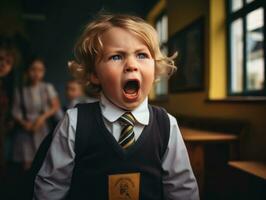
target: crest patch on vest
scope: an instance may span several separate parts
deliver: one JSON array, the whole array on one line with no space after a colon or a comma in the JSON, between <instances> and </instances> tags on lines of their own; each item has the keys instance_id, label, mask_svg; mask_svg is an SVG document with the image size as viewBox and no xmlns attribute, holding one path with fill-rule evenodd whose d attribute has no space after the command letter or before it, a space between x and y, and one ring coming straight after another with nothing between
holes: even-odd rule
<instances>
[{"instance_id":1,"label":"crest patch on vest","mask_svg":"<svg viewBox=\"0 0 266 200\"><path fill-rule=\"evenodd\" d=\"M108 182L109 186L108 190L109 196L109 200L139 200L139 195L140 177L140 173L130 173L128 174L119 174L109 175L108 178Z\"/></svg>"}]
</instances>

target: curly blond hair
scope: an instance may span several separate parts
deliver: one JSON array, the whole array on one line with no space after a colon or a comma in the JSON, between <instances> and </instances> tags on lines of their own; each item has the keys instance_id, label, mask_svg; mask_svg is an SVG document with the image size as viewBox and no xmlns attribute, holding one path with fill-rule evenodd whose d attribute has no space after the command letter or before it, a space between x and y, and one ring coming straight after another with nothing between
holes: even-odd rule
<instances>
[{"instance_id":1,"label":"curly blond hair","mask_svg":"<svg viewBox=\"0 0 266 200\"><path fill-rule=\"evenodd\" d=\"M162 75L170 76L176 70L176 66L174 64L174 59L176 56L176 54L170 57L165 56L161 53L160 49L159 42L156 30L149 24L139 17L121 14L108 15L100 15L94 20L86 26L81 36L78 40L75 46L74 51L75 56L76 60L68 63L71 72L73 76L89 86L96 91L101 91L100 87L91 83L89 79L90 75L95 72L95 65L98 59L102 57L103 51L103 44L101 40L102 35L107 31L114 27L118 27L126 30L132 33L146 44L152 56L155 61L155 77L157 78Z\"/></svg>"}]
</instances>

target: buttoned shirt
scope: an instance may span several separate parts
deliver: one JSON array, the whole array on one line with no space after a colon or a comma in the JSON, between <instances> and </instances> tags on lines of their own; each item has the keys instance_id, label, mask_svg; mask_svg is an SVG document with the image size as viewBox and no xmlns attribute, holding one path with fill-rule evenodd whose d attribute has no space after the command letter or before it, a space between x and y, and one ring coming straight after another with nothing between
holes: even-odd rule
<instances>
[{"instance_id":1,"label":"buttoned shirt","mask_svg":"<svg viewBox=\"0 0 266 200\"><path fill-rule=\"evenodd\" d=\"M51 199L55 200L64 199L68 192L71 182L71 177L74 166L75 153L74 150L77 119L77 108L73 108L68 110L64 118L57 127L54 133L54 137L43 164L35 179L34 194L33 199L37 200ZM164 192L168 200L198 200L199 196L197 183L190 165L188 154L178 126L176 120L172 115L168 114L170 122L170 133L167 148L162 160L162 169L164 170L163 181ZM105 126L118 142L122 127L118 120L126 111L118 107L112 103L102 94L100 100L100 106ZM148 107L148 99L146 98L137 108L131 111L136 120L136 123L134 127L135 139L136 141L143 131L144 127L148 125L150 115Z\"/></svg>"}]
</instances>

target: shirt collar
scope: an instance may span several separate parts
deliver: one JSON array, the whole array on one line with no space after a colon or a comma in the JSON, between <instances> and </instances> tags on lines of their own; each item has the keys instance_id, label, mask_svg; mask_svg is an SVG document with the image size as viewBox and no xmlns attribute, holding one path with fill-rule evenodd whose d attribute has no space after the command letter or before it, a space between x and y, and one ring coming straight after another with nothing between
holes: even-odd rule
<instances>
[{"instance_id":1,"label":"shirt collar","mask_svg":"<svg viewBox=\"0 0 266 200\"><path fill-rule=\"evenodd\" d=\"M101 93L100 104L101 109L103 117L106 119L110 122L112 123L114 122L126 112L125 110L119 108L112 103L102 94ZM131 112L137 121L139 123L143 125L148 125L149 121L149 117L148 100L146 97L145 99L138 107L131 111Z\"/></svg>"}]
</instances>

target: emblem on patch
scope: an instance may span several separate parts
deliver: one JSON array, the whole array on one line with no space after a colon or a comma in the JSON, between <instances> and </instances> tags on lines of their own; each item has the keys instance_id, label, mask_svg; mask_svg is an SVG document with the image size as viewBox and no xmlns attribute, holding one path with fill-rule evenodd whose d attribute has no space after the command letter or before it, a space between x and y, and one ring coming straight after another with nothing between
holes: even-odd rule
<instances>
[{"instance_id":1,"label":"emblem on patch","mask_svg":"<svg viewBox=\"0 0 266 200\"><path fill-rule=\"evenodd\" d=\"M128 174L121 174L109 175L108 179L109 187L109 192L108 190L109 196L109 200L139 200L139 193L140 177L140 173L130 173Z\"/></svg>"}]
</instances>

